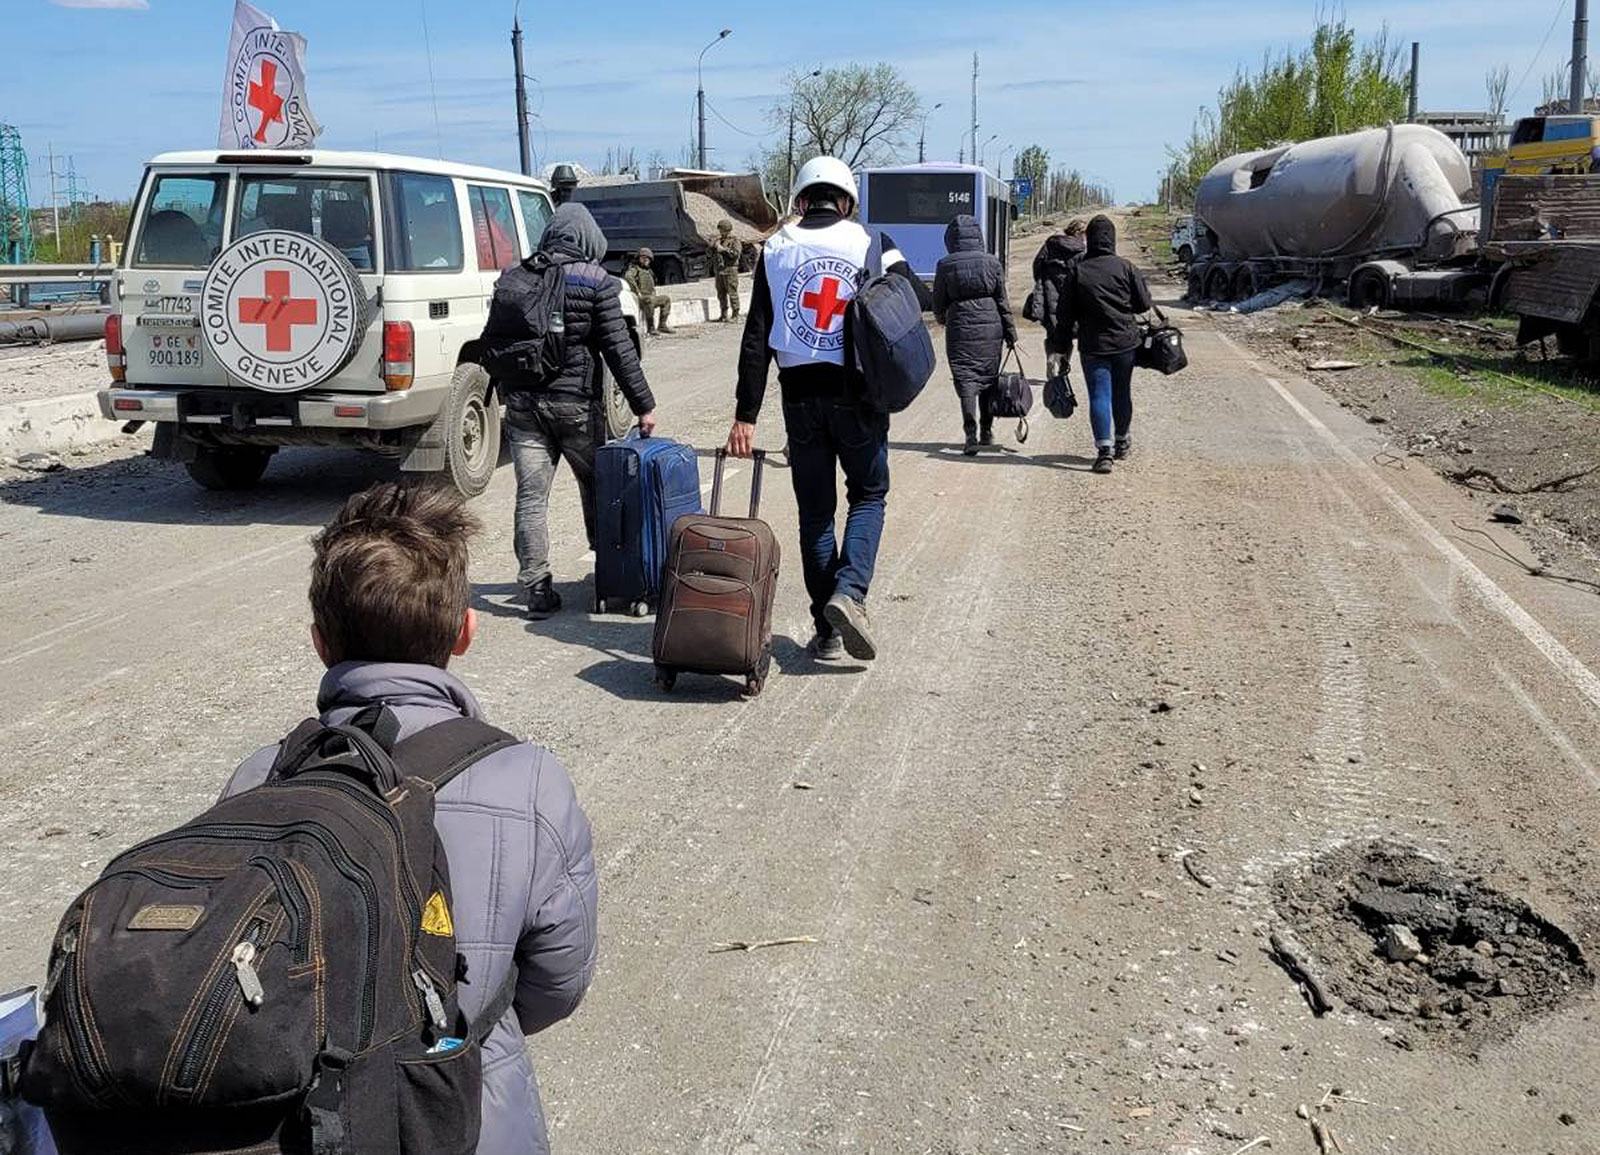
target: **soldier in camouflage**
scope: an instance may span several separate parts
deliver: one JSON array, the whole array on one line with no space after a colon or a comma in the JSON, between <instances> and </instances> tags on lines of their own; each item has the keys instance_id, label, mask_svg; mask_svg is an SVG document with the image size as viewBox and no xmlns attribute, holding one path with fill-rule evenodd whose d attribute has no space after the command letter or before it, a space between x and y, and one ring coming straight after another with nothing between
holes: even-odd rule
<instances>
[{"instance_id":1,"label":"soldier in camouflage","mask_svg":"<svg viewBox=\"0 0 1600 1155\"><path fill-rule=\"evenodd\" d=\"M655 277L652 269L653 254L650 248L641 248L623 278L635 294L650 334L660 333L669 334L674 332L670 325L671 298L656 291Z\"/></svg>"},{"instance_id":2,"label":"soldier in camouflage","mask_svg":"<svg viewBox=\"0 0 1600 1155\"><path fill-rule=\"evenodd\" d=\"M711 246L708 253L711 270L714 276L721 313L719 321L726 322L740 317L739 279L739 267L742 245L733 235L733 226L731 220L723 219L718 223L718 240Z\"/></svg>"}]
</instances>

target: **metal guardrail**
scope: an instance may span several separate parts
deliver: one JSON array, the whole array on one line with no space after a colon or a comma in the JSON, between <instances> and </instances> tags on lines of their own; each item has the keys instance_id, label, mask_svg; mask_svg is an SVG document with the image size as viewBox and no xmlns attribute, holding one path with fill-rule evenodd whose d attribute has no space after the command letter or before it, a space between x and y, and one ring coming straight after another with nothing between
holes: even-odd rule
<instances>
[{"instance_id":1,"label":"metal guardrail","mask_svg":"<svg viewBox=\"0 0 1600 1155\"><path fill-rule=\"evenodd\" d=\"M35 285L41 290L37 295L40 299L51 300L59 297L63 287L70 286L95 295L103 302L108 301L110 283L118 267L109 263L94 264L56 264L0 265L0 300L6 300L14 308L28 307Z\"/></svg>"}]
</instances>

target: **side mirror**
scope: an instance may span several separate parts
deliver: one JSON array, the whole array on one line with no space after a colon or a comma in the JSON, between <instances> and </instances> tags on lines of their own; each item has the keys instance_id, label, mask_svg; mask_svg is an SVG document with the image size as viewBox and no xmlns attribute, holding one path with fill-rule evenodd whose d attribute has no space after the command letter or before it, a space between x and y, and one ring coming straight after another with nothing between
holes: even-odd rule
<instances>
[{"instance_id":1,"label":"side mirror","mask_svg":"<svg viewBox=\"0 0 1600 1155\"><path fill-rule=\"evenodd\" d=\"M1010 220L1014 222L1019 219L1020 211L1018 204L1014 201L1009 203L1010 213Z\"/></svg>"}]
</instances>

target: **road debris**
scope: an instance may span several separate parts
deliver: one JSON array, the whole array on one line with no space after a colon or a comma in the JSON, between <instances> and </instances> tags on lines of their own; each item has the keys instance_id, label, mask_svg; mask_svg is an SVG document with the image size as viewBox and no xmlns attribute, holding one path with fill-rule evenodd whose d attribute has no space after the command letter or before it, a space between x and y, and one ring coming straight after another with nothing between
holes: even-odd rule
<instances>
[{"instance_id":1,"label":"road debris","mask_svg":"<svg viewBox=\"0 0 1600 1155\"><path fill-rule=\"evenodd\" d=\"M1179 857L1185 870L1194 881L1207 890L1216 887L1216 879L1202 870L1195 860L1201 852L1195 851L1185 851Z\"/></svg>"},{"instance_id":2,"label":"road debris","mask_svg":"<svg viewBox=\"0 0 1600 1155\"><path fill-rule=\"evenodd\" d=\"M1289 935L1286 930L1272 932L1269 937L1272 958L1295 980L1313 1013L1319 1017L1333 1008L1324 987L1311 968L1306 953Z\"/></svg>"},{"instance_id":3,"label":"road debris","mask_svg":"<svg viewBox=\"0 0 1600 1155\"><path fill-rule=\"evenodd\" d=\"M721 942L712 944L707 953L748 952L778 946L800 944L813 944L819 941L815 936L791 936L766 940Z\"/></svg>"},{"instance_id":4,"label":"road debris","mask_svg":"<svg viewBox=\"0 0 1600 1155\"><path fill-rule=\"evenodd\" d=\"M801 780L796 780L790 783L792 789L804 791L809 791L815 788L812 783Z\"/></svg>"},{"instance_id":5,"label":"road debris","mask_svg":"<svg viewBox=\"0 0 1600 1155\"><path fill-rule=\"evenodd\" d=\"M1512 524L1522 524L1524 519L1521 513L1515 505L1508 503L1497 503L1490 511L1491 519L1499 523Z\"/></svg>"},{"instance_id":6,"label":"road debris","mask_svg":"<svg viewBox=\"0 0 1600 1155\"><path fill-rule=\"evenodd\" d=\"M1343 371L1362 368L1364 363L1356 361L1329 359L1315 362L1308 365L1309 370L1318 372Z\"/></svg>"}]
</instances>

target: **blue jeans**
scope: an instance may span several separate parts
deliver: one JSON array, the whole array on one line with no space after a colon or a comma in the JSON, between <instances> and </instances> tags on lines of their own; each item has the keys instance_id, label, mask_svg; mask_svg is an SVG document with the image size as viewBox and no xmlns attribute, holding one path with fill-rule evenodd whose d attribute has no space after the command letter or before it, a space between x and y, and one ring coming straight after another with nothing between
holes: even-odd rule
<instances>
[{"instance_id":1,"label":"blue jeans","mask_svg":"<svg viewBox=\"0 0 1600 1155\"><path fill-rule=\"evenodd\" d=\"M1127 436L1131 425L1133 411L1131 389L1135 352L1129 351L1104 357L1081 354L1081 363L1089 399L1090 421L1096 447L1111 447L1114 437L1120 439Z\"/></svg>"},{"instance_id":2,"label":"blue jeans","mask_svg":"<svg viewBox=\"0 0 1600 1155\"><path fill-rule=\"evenodd\" d=\"M814 621L820 634L832 634L821 610L836 592L864 601L870 586L883 527L889 482L888 449L889 418L837 397L819 397L783 402L791 474L798 510L802 570ZM837 469L843 468L848 509L842 544L836 539Z\"/></svg>"}]
</instances>

